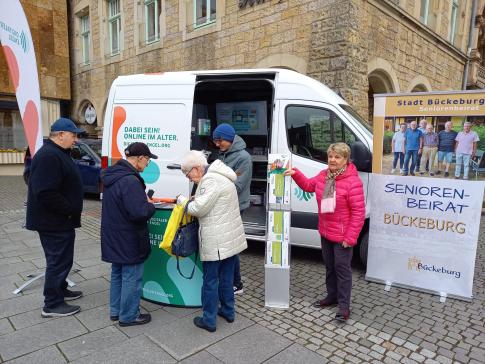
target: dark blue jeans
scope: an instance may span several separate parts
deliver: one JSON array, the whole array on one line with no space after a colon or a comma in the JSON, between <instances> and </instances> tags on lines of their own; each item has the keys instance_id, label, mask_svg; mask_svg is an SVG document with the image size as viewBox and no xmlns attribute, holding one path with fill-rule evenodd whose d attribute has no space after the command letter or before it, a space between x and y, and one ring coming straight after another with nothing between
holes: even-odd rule
<instances>
[{"instance_id":1,"label":"dark blue jeans","mask_svg":"<svg viewBox=\"0 0 485 364\"><path fill-rule=\"evenodd\" d=\"M235 260L234 265L234 279L233 286L237 287L240 285L241 281L240 263L240 259L239 254L234 256Z\"/></svg>"},{"instance_id":2,"label":"dark blue jeans","mask_svg":"<svg viewBox=\"0 0 485 364\"><path fill-rule=\"evenodd\" d=\"M143 263L137 264L119 264L113 263L112 265L110 291L110 316L119 316L119 322L128 323L134 321L139 315L139 307L142 285L142 280L144 268Z\"/></svg>"},{"instance_id":3,"label":"dark blue jeans","mask_svg":"<svg viewBox=\"0 0 485 364\"><path fill-rule=\"evenodd\" d=\"M409 173L414 173L417 161L418 155L418 150L409 150L405 152L404 165L404 170L403 168L404 175L407 175L409 171ZM409 170L409 162L411 158L411 165Z\"/></svg>"},{"instance_id":4,"label":"dark blue jeans","mask_svg":"<svg viewBox=\"0 0 485 364\"><path fill-rule=\"evenodd\" d=\"M216 328L216 320L218 312L228 319L234 319L235 314L234 303L233 278L235 256L218 261L203 261L203 280L201 300L202 300L203 320L206 325L212 328Z\"/></svg>"},{"instance_id":5,"label":"dark blue jeans","mask_svg":"<svg viewBox=\"0 0 485 364\"><path fill-rule=\"evenodd\" d=\"M44 289L43 293L45 298L44 301L46 308L54 308L64 302L64 291L67 287L66 279L73 265L74 246L75 236L75 229L58 232L38 232L46 259L46 267Z\"/></svg>"}]
</instances>

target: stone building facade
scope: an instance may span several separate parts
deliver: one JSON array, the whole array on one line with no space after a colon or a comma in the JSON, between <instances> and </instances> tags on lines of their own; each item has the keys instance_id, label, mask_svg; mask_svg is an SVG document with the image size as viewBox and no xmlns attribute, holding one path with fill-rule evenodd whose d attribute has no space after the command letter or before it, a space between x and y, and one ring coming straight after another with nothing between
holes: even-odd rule
<instances>
[{"instance_id":1,"label":"stone building facade","mask_svg":"<svg viewBox=\"0 0 485 364\"><path fill-rule=\"evenodd\" d=\"M70 70L67 3L63 0L20 0L29 24L35 51L38 71L41 97L41 115L43 122L43 134L47 135L51 124L62 114L68 114L71 96L70 79ZM20 174L23 167L23 155L27 145L13 87L4 53L0 51L0 174Z\"/></svg>"},{"instance_id":2,"label":"stone building facade","mask_svg":"<svg viewBox=\"0 0 485 364\"><path fill-rule=\"evenodd\" d=\"M97 119L93 125L83 125L93 134L101 135L106 102L111 83L118 75L180 70L279 67L290 68L319 80L338 92L363 115L367 116L372 113L374 93L460 89L462 85L472 7L472 0L214 0L73 0L70 15L72 58L71 66L72 82L72 116L78 123L85 124L84 115L86 108L91 105L96 109Z\"/></svg>"}]
</instances>

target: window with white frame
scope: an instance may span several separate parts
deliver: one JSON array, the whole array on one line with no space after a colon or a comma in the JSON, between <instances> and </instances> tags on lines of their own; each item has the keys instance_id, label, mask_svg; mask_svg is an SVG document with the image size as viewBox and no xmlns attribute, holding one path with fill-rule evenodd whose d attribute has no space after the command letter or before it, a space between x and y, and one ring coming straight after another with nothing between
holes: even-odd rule
<instances>
[{"instance_id":1,"label":"window with white frame","mask_svg":"<svg viewBox=\"0 0 485 364\"><path fill-rule=\"evenodd\" d=\"M423 24L427 25L428 23L429 5L430 0L421 0L420 13L420 20Z\"/></svg>"},{"instance_id":2,"label":"window with white frame","mask_svg":"<svg viewBox=\"0 0 485 364\"><path fill-rule=\"evenodd\" d=\"M159 19L161 8L160 0L145 0L145 37L146 43L151 43L156 41L160 39Z\"/></svg>"},{"instance_id":3,"label":"window with white frame","mask_svg":"<svg viewBox=\"0 0 485 364\"><path fill-rule=\"evenodd\" d=\"M120 41L121 21L120 4L120 0L108 0L108 16L109 38L109 42L111 55L117 55L120 51Z\"/></svg>"},{"instance_id":4,"label":"window with white frame","mask_svg":"<svg viewBox=\"0 0 485 364\"><path fill-rule=\"evenodd\" d=\"M194 0L194 23L196 28L210 24L216 21L216 0Z\"/></svg>"},{"instance_id":5,"label":"window with white frame","mask_svg":"<svg viewBox=\"0 0 485 364\"><path fill-rule=\"evenodd\" d=\"M82 59L82 63L84 64L88 64L89 62L90 36L90 28L89 15L85 15L80 18L80 27L81 43Z\"/></svg>"},{"instance_id":6,"label":"window with white frame","mask_svg":"<svg viewBox=\"0 0 485 364\"><path fill-rule=\"evenodd\" d=\"M451 0L451 15L450 24L449 39L452 44L453 44L455 39L457 27L458 9L458 0Z\"/></svg>"}]
</instances>

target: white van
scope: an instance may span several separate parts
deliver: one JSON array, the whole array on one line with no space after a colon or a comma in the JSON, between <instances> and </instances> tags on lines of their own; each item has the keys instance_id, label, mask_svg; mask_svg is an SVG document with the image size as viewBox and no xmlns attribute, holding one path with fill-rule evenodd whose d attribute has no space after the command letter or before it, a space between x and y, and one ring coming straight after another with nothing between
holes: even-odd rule
<instances>
[{"instance_id":1,"label":"white van","mask_svg":"<svg viewBox=\"0 0 485 364\"><path fill-rule=\"evenodd\" d=\"M291 153L292 165L298 168L308 177L314 176L326 167L327 156L326 151L330 143L342 141L350 145L352 152L351 158L359 170L367 192L367 186L371 169L372 134L368 126L344 100L318 81L293 71L282 69L251 69L247 70L234 70L174 72L155 74L120 76L112 84L107 104L103 136L102 159L104 168L122 157L124 148L132 142L139 141L146 143L159 158L152 161L142 175L146 182L147 188L155 190L155 197L174 197L179 194L189 195L192 187L179 169L182 156L191 149L214 150L210 135L218 123L227 122L232 123L238 133L244 140L253 159L253 178L251 184L251 205L243 215L247 238L254 240L264 240L266 223L265 193L266 189L266 167L268 153ZM292 181L291 218L291 230L292 244L307 247L320 248L320 237L317 230L317 207L314 194L305 193ZM361 257L365 263L367 254L368 218L359 240L361 244Z\"/></svg>"}]
</instances>

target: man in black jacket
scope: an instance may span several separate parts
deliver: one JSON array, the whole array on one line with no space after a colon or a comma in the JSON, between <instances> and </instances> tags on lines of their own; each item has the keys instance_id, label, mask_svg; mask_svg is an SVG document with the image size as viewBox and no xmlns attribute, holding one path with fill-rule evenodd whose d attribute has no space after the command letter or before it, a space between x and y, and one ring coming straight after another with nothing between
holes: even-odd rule
<instances>
[{"instance_id":1,"label":"man in black jacket","mask_svg":"<svg viewBox=\"0 0 485 364\"><path fill-rule=\"evenodd\" d=\"M113 322L119 320L120 326L140 325L150 322L151 318L150 314L141 314L139 308L142 286L143 264L151 252L147 222L155 212L155 207L145 193L145 184L143 179L140 175L150 162L150 158L157 160L157 156L151 153L147 145L143 143L136 142L129 145L125 150L126 160L121 160L113 166L108 168L101 177L104 185L101 226L101 238L102 260L112 264L110 291L110 318Z\"/></svg>"},{"instance_id":2,"label":"man in black jacket","mask_svg":"<svg viewBox=\"0 0 485 364\"><path fill-rule=\"evenodd\" d=\"M44 307L42 311L42 317L66 316L74 314L80 311L80 307L66 304L65 301L76 299L82 297L82 292L68 290L66 279L73 264L75 229L80 227L81 214L83 205L83 189L81 177L77 167L70 156L71 149L77 140L77 134L85 131L78 128L70 119L60 118L52 126L49 138L33 157L28 187L28 192L26 225L27 229L37 231L39 235L46 259L46 269L44 289Z\"/></svg>"}]
</instances>

